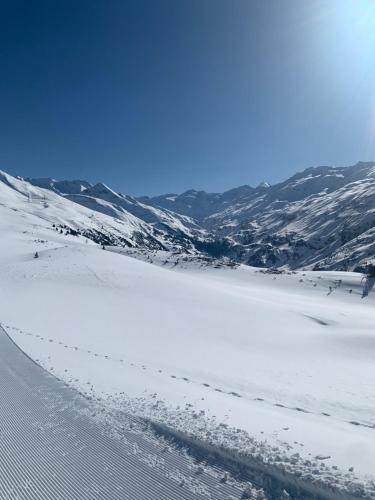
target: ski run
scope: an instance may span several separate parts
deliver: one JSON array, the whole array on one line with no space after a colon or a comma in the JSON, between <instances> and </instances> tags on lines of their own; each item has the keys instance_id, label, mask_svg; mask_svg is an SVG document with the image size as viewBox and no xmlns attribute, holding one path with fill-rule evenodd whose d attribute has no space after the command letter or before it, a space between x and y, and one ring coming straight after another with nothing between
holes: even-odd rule
<instances>
[{"instance_id":1,"label":"ski run","mask_svg":"<svg viewBox=\"0 0 375 500\"><path fill-rule=\"evenodd\" d=\"M26 182L14 180L12 186L0 181L0 320L2 328L2 371L7 353L9 378L13 363L32 363L11 343L7 335L35 362L39 387L47 376L57 395L66 390L71 405L78 398L78 424L104 434L113 447L142 447L146 441L155 450L146 457L142 450L138 454L140 481L144 465L158 485L167 480L168 497L156 488L148 493L135 493L129 498L375 498L375 291L370 289L368 296L362 299L362 274L352 272L303 270L276 272L180 252L98 245L86 237L57 229L71 220L96 229L111 223L113 230L131 239L134 227L146 229L134 218L120 221L98 212L93 219L91 210L47 190L44 199L26 195ZM1 474L0 498L35 498L17 492L17 484L7 497L4 463ZM21 397L24 405L14 406L14 412L31 413L40 404ZM4 447L9 429L3 422L8 409L2 405L0 447ZM57 460L72 441L66 438L61 449L51 450L51 460ZM69 498L117 498L114 493L90 495ZM46 413L40 412L40 425L46 427ZM108 467L121 467L117 464L108 456ZM161 464L162 460L172 460L170 469ZM93 470L91 464L82 464L83 470ZM169 470L175 470L173 478L166 479ZM180 452L180 463L172 461ZM35 463L29 470L37 475ZM162 455L167 445L169 458ZM29 371L19 368L25 378Z\"/></svg>"}]
</instances>

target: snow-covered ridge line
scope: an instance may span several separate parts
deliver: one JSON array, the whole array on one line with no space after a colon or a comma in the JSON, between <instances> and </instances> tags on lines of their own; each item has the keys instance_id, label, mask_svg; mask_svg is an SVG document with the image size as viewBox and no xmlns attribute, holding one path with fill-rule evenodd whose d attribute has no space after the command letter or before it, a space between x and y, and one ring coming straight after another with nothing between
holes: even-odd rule
<instances>
[{"instance_id":1,"label":"snow-covered ridge line","mask_svg":"<svg viewBox=\"0 0 375 500\"><path fill-rule=\"evenodd\" d=\"M182 235L185 240L202 237L206 232L191 218L184 215L180 215L169 210L150 206L144 204L133 197L116 192L105 184L101 182L94 185L81 181L62 181L58 182L51 179L27 179L31 184L51 190L64 197L95 211L103 213L118 219L127 218L130 214L149 226L153 229L165 233L169 236L173 237L177 240Z\"/></svg>"},{"instance_id":2,"label":"snow-covered ridge line","mask_svg":"<svg viewBox=\"0 0 375 500\"><path fill-rule=\"evenodd\" d=\"M342 477L353 487L358 482L370 491L375 457L374 422L373 306L374 293L362 300L361 275L355 273L263 270L204 257L193 252L137 249L104 251L81 234L86 227L103 232L107 223L113 230L129 226L129 243L135 242L131 226L100 213L95 213L57 194L19 181L18 191L0 181L0 230L5 244L0 246L0 317L17 344L43 367L89 397L100 398L106 407L150 418L217 446L221 444L235 452L257 453L259 442L272 453L265 463L273 466L309 462L319 478ZM19 189L36 190L34 199L20 193ZM62 225L78 229L76 236Z\"/></svg>"},{"instance_id":3,"label":"snow-covered ridge line","mask_svg":"<svg viewBox=\"0 0 375 500\"><path fill-rule=\"evenodd\" d=\"M43 225L49 224L50 229L63 232L104 245L109 245L164 249L181 248L188 249L193 248L192 240L201 234L200 230L195 230L193 222L189 228L167 213L157 224L154 220L147 222L130 211L105 199L88 196L82 194L64 195L53 189L38 187L21 179L12 177L4 172L0 172L0 203L6 208L31 215ZM150 213L159 213L155 208L146 209ZM84 193L90 188L85 188Z\"/></svg>"},{"instance_id":4,"label":"snow-covered ridge line","mask_svg":"<svg viewBox=\"0 0 375 500\"><path fill-rule=\"evenodd\" d=\"M208 244L205 249L251 265L262 267L287 266L291 268L309 268L347 270L362 270L368 260L375 257L375 243L361 236L375 227L375 162L360 162L352 167L324 167L309 168L274 186L261 185L256 188L244 186L221 194L191 191L178 195L168 195L142 199L145 203L170 209L183 214L194 216L216 239L216 245Z\"/></svg>"},{"instance_id":5,"label":"snow-covered ridge line","mask_svg":"<svg viewBox=\"0 0 375 500\"><path fill-rule=\"evenodd\" d=\"M371 236L375 226L375 162L360 162L352 167L333 167L325 166L307 169L278 184L272 186L262 182L256 189L246 185L221 193L207 193L203 191L190 190L180 195L171 194L150 198L146 197L136 198L116 192L104 183L92 185L85 181L58 181L51 179L28 179L29 183L40 186L93 211L127 223L132 215L143 228L139 233L145 232L160 243L160 248L200 252L216 257L227 257L236 261L259 267L274 267L363 271L370 260L375 258L375 242ZM151 248L147 238L139 238L133 246ZM114 245L122 245L114 239ZM110 245L104 237L103 242Z\"/></svg>"}]
</instances>

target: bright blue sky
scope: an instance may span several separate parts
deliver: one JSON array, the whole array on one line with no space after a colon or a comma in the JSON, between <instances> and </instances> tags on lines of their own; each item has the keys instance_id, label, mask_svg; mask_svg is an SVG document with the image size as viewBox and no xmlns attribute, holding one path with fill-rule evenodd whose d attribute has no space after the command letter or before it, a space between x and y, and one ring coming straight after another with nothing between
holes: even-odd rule
<instances>
[{"instance_id":1,"label":"bright blue sky","mask_svg":"<svg viewBox=\"0 0 375 500\"><path fill-rule=\"evenodd\" d=\"M375 159L375 0L8 0L0 1L0 169L26 176L50 176L58 178L85 178L92 181L102 180L118 190L132 194L152 194L181 191L192 188L220 191L245 183L256 184L263 180L273 183L309 166L323 164L349 165L358 161Z\"/></svg>"}]
</instances>

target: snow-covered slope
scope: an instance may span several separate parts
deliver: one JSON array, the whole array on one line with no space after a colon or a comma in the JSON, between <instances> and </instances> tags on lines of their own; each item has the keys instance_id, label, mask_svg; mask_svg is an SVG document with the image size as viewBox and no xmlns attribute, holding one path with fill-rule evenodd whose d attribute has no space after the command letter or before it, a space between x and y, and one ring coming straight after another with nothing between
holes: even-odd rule
<instances>
[{"instance_id":1,"label":"snow-covered slope","mask_svg":"<svg viewBox=\"0 0 375 500\"><path fill-rule=\"evenodd\" d=\"M244 185L230 190L223 193L208 193L204 191L189 190L179 195L175 194L168 194L150 198L146 196L139 198L142 202L156 206L163 207L172 211L190 216L202 222L207 217L232 205L254 193L255 189L248 185Z\"/></svg>"},{"instance_id":2,"label":"snow-covered slope","mask_svg":"<svg viewBox=\"0 0 375 500\"><path fill-rule=\"evenodd\" d=\"M174 213L168 210L144 204L133 197L116 192L103 183L99 183L92 185L87 182L78 180L74 181L58 181L51 179L27 179L30 183L53 191L71 200L88 208L111 216L121 220L126 219L131 214L157 230L165 233L172 242L178 247L191 248L192 246L191 239L203 239L206 235L206 231L200 227L193 219L187 216Z\"/></svg>"},{"instance_id":3,"label":"snow-covered slope","mask_svg":"<svg viewBox=\"0 0 375 500\"><path fill-rule=\"evenodd\" d=\"M24 180L13 177L0 171L0 206L4 214L14 211L24 215L34 227L40 226L56 232L66 233L82 241L92 241L105 245L111 245L160 249L177 248L191 245L188 238L173 238L169 231L164 231L153 226L124 210L116 210L112 204L102 199L96 199L88 197L86 207L71 200L70 196L74 199L77 195L62 196L51 190L37 187ZM7 220L6 215L3 220Z\"/></svg>"},{"instance_id":4,"label":"snow-covered slope","mask_svg":"<svg viewBox=\"0 0 375 500\"><path fill-rule=\"evenodd\" d=\"M26 178L25 180L35 186L43 188L52 190L59 194L79 194L83 192L87 189L91 187L90 183L84 180L62 181L58 181L54 179L50 178Z\"/></svg>"},{"instance_id":5,"label":"snow-covered slope","mask_svg":"<svg viewBox=\"0 0 375 500\"><path fill-rule=\"evenodd\" d=\"M262 182L256 189L246 185L221 193L207 193L203 191L190 190L180 195L170 194L152 198L144 197L138 199L114 191L101 182L93 186L84 181L56 181L52 179L29 179L32 184L44 187L92 210L122 220L131 214L164 235L171 245L179 249L202 251L215 257L224 256L254 266L348 270L363 270L367 262L375 257L375 243L372 236L375 226L375 163L360 163L350 167L324 167L309 168L274 186Z\"/></svg>"},{"instance_id":6,"label":"snow-covered slope","mask_svg":"<svg viewBox=\"0 0 375 500\"><path fill-rule=\"evenodd\" d=\"M240 455L242 460L255 460L259 466L285 471L314 484L328 484L336 488L359 492L361 497L370 498L375 492L365 476L373 477L375 460L375 375L373 359L375 340L374 293L361 300L361 276L355 273L305 272L274 274L245 266L220 268L189 265L164 266L161 258L157 266L86 243L84 239L53 230L51 221L67 223L73 209L76 227L87 226L91 211L49 191L32 188L31 202L23 191L30 185L4 177L15 186L0 183L0 231L3 243L0 248L0 322L26 352L58 377L105 404L138 414ZM107 216L98 214L99 225L113 220Z\"/></svg>"},{"instance_id":7,"label":"snow-covered slope","mask_svg":"<svg viewBox=\"0 0 375 500\"><path fill-rule=\"evenodd\" d=\"M213 236L216 243L211 242L202 248L256 266L288 266L292 268L311 267L346 270L361 269L367 260L375 257L375 242L371 236L375 223L375 163L359 163L351 167L345 168L322 167L310 168L277 185L271 186L264 184L255 189L246 186L220 194L189 191L179 196L171 195L149 199L143 198L144 202L163 206L183 214L192 214Z\"/></svg>"}]
</instances>

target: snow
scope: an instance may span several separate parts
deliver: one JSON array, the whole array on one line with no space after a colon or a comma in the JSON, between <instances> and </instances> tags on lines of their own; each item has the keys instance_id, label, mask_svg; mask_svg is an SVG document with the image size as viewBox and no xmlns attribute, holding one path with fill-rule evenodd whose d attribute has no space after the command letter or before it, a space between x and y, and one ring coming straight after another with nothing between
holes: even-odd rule
<instances>
[{"instance_id":1,"label":"snow","mask_svg":"<svg viewBox=\"0 0 375 500\"><path fill-rule=\"evenodd\" d=\"M359 478L375 477L375 332L375 292L361 300L361 276L357 273L304 271L274 275L248 266L214 268L194 265L194 259L185 266L165 264L166 253L155 254L153 264L112 252L79 238L52 231L51 223L68 210L78 210L73 218L86 218L91 211L49 192L53 206L46 209L27 202L23 195L0 182L0 230L3 243L0 248L0 322L20 347L52 373L84 392L91 388L92 394L119 408L123 407L218 445L223 443L241 451L245 443L249 454L254 445L290 459L298 453L299 461L323 462L328 467L336 466L343 475L352 467ZM230 430L236 428L246 433L250 440L235 438ZM19 190L25 189L20 180Z\"/></svg>"},{"instance_id":2,"label":"snow","mask_svg":"<svg viewBox=\"0 0 375 500\"><path fill-rule=\"evenodd\" d=\"M47 372L43 370L21 352L0 327L0 384L1 406L0 410L1 434L0 473L1 477L0 496L1 500L54 500L69 499L134 500L154 499L165 500L201 500L213 497L218 500L238 498L246 487L246 483L231 481L224 485L219 479L220 470L205 465L197 475L197 466L191 457L165 444L162 449L160 440L149 431L139 432L140 427L145 428L144 422L130 415L116 419L112 411L101 412L98 420L96 403L83 397ZM181 492L181 481L185 484Z\"/></svg>"},{"instance_id":3,"label":"snow","mask_svg":"<svg viewBox=\"0 0 375 500\"><path fill-rule=\"evenodd\" d=\"M368 258L374 255L375 247L370 241L366 249L360 251L360 246L356 244L356 237L366 237L366 232L375 226L374 212L375 200L374 162L360 162L350 167L333 167L325 166L310 168L293 176L285 181L265 189L261 186L254 188L244 186L219 194L200 192L196 199L188 199L188 192L177 197L172 209L179 213L193 215L208 232L206 236L222 240L229 244L225 251L225 255L249 265L286 266L292 269L305 267L325 269L362 270ZM164 196L146 199L146 203L169 207L173 204Z\"/></svg>"},{"instance_id":4,"label":"snow","mask_svg":"<svg viewBox=\"0 0 375 500\"><path fill-rule=\"evenodd\" d=\"M142 235L149 239L153 236L159 241L159 248L163 248L162 238L169 249L182 248L190 252L199 242L210 242L225 239L221 249L225 255L249 265L286 266L293 269L304 267L324 269L357 270L363 269L369 256L373 255L375 248L366 232L375 226L374 209L375 190L374 163L360 163L347 168L324 166L307 169L274 186L263 183L256 188L245 185L220 194L191 190L179 195L171 193L153 198L144 197L139 199L117 193L103 183L92 185L86 181L56 181L52 179L30 179L31 184L49 189L93 210L127 222L130 214L136 217L139 223L143 222ZM369 241L365 248L357 243L358 236Z\"/></svg>"},{"instance_id":5,"label":"snow","mask_svg":"<svg viewBox=\"0 0 375 500\"><path fill-rule=\"evenodd\" d=\"M0 171L0 203L9 210L18 211L44 220L47 226L51 229L53 224L55 230L73 230L78 231L77 237L89 238L101 241L106 244L110 243L119 245L167 248L184 247L191 247L191 243L185 235L194 234L200 235L204 232L193 227L185 227L184 223L189 223L190 219L184 216L173 217L172 213L168 211L158 211L152 207L146 207L147 216L152 215L150 223L146 222L138 212L143 210L143 205L137 202L135 214L123 207L112 203L102 198L96 198L85 194L61 195L53 191L35 186L21 179L17 179L5 173ZM109 189L104 184L96 185L97 190L103 189L105 193ZM155 220L160 221L161 229L156 227ZM111 190L109 197L110 201L114 196ZM125 206L129 206L133 203L125 201ZM115 194L118 200L126 199ZM85 193L91 191L86 188ZM182 232L184 237L179 237Z\"/></svg>"},{"instance_id":6,"label":"snow","mask_svg":"<svg viewBox=\"0 0 375 500\"><path fill-rule=\"evenodd\" d=\"M179 238L179 244L185 246L191 246L188 241L189 238L200 237L204 236L206 232L202 229L189 217L177 214L165 209L156 208L142 203L134 198L117 193L104 183L98 183L93 186L85 181L57 181L50 179L29 179L27 183L22 180L17 184L21 186L21 192L28 190L33 186L46 189L39 190L43 197L50 197L49 189L68 200L73 201L96 212L102 213L120 221L130 222L134 227L139 226L138 230L146 237L156 237L163 247L172 238L175 246ZM16 188L17 185L14 178L6 174L3 174L11 187Z\"/></svg>"}]
</instances>

